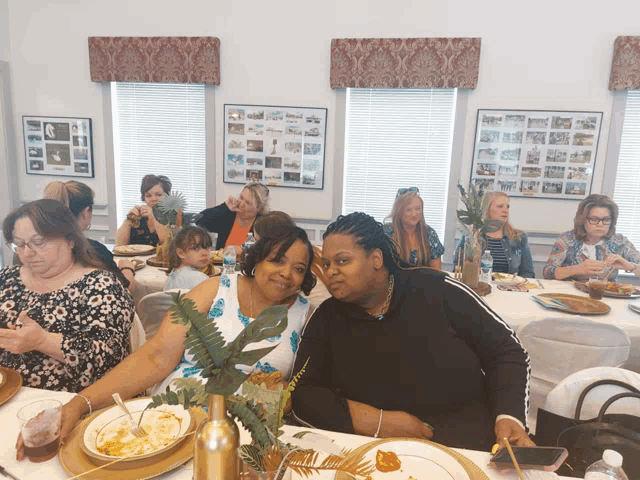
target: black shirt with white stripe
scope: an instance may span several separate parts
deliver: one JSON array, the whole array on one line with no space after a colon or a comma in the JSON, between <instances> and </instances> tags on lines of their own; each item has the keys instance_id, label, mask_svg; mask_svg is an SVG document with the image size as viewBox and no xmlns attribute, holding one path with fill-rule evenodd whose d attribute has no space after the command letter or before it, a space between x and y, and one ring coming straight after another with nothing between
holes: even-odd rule
<instances>
[{"instance_id":1,"label":"black shirt with white stripe","mask_svg":"<svg viewBox=\"0 0 640 480\"><path fill-rule=\"evenodd\" d=\"M496 239L486 236L487 245L486 249L489 250L493 258L493 272L505 273L509 273L509 265L505 250L502 242L502 238Z\"/></svg>"}]
</instances>

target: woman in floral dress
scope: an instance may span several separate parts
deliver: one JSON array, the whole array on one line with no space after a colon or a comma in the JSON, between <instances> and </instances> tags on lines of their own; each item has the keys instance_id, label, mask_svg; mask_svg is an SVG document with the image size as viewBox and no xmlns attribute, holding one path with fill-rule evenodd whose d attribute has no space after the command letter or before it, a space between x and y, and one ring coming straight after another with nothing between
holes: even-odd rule
<instances>
[{"instance_id":1,"label":"woman in floral dress","mask_svg":"<svg viewBox=\"0 0 640 480\"><path fill-rule=\"evenodd\" d=\"M134 314L134 303L129 293L113 274L107 271L78 228L75 218L70 210L60 202L46 199L29 203L10 213L3 222L3 234L10 247L18 256L20 264L0 270L0 365L16 370L22 375L27 386L51 390L78 392L98 379L122 360L130 353L129 335Z\"/></svg>"}]
</instances>

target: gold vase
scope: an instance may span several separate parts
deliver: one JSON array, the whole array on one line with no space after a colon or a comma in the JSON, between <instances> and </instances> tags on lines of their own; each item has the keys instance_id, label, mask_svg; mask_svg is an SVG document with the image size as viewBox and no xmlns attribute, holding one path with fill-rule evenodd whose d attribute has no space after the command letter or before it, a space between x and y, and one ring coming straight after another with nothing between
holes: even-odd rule
<instances>
[{"instance_id":1,"label":"gold vase","mask_svg":"<svg viewBox=\"0 0 640 480\"><path fill-rule=\"evenodd\" d=\"M196 432L194 450L194 480L238 480L238 457L237 450L239 446L239 430L234 421L227 415L225 397L221 395L209 395L209 418L201 423Z\"/></svg>"}]
</instances>

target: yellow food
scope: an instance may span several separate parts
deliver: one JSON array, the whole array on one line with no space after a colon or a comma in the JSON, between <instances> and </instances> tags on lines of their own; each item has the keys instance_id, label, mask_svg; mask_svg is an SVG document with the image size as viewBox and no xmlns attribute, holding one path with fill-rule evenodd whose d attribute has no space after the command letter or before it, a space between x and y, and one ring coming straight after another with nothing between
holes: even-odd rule
<instances>
[{"instance_id":1,"label":"yellow food","mask_svg":"<svg viewBox=\"0 0 640 480\"><path fill-rule=\"evenodd\" d=\"M401 463L397 455L393 452L385 452L381 450L378 450L376 456L376 469L381 472L386 473L396 471L401 468Z\"/></svg>"},{"instance_id":2,"label":"yellow food","mask_svg":"<svg viewBox=\"0 0 640 480\"><path fill-rule=\"evenodd\" d=\"M607 282L606 291L621 294L627 294L632 293L636 290L634 286L630 284L620 284L613 282Z\"/></svg>"}]
</instances>

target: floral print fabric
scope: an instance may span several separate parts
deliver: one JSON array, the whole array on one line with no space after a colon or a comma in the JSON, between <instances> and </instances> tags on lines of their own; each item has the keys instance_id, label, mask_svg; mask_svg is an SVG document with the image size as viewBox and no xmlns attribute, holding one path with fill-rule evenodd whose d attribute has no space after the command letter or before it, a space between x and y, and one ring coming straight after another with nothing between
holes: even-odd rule
<instances>
[{"instance_id":1,"label":"floral print fabric","mask_svg":"<svg viewBox=\"0 0 640 480\"><path fill-rule=\"evenodd\" d=\"M129 336L134 315L134 303L132 297L114 275L102 270L95 270L59 290L42 294L33 292L26 288L20 277L20 266L12 266L0 271L0 328L19 326L18 317L22 311L27 311L30 317L49 332L61 334L64 360L60 361L38 351L33 351L17 355L4 351L0 351L0 365L16 370L22 375L26 386L50 390L78 392L100 378L130 353L130 341Z\"/></svg>"},{"instance_id":2,"label":"floral print fabric","mask_svg":"<svg viewBox=\"0 0 640 480\"><path fill-rule=\"evenodd\" d=\"M439 258L444 254L445 250L441 242L440 241L436 231L427 224L427 232L430 254L430 259L435 259ZM410 253L408 263L413 266L417 266L417 260L418 250L410 250ZM393 228L391 224L384 224L384 230L387 235L393 238L394 234Z\"/></svg>"}]
</instances>

